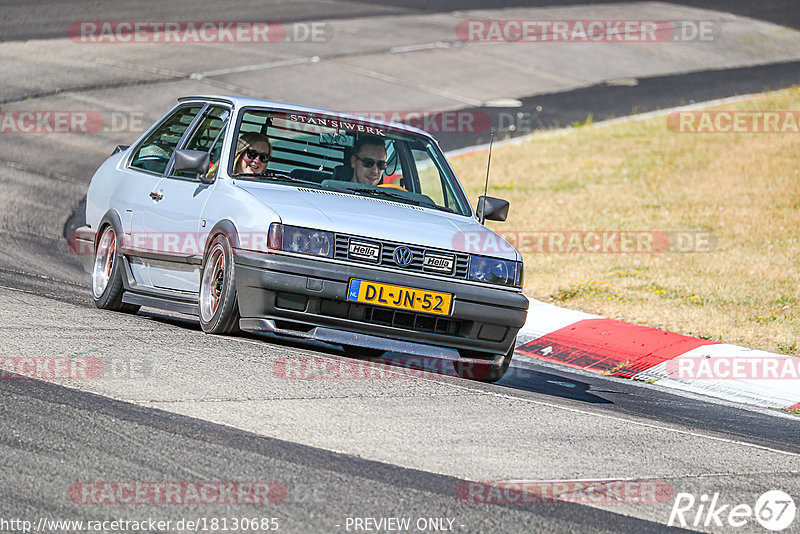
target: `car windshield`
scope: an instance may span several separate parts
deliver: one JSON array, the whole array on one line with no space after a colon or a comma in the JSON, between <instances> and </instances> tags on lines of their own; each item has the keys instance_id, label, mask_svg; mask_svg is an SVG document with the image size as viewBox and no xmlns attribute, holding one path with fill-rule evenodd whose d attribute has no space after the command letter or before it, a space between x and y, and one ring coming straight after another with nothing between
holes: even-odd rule
<instances>
[{"instance_id":1,"label":"car windshield","mask_svg":"<svg viewBox=\"0 0 800 534\"><path fill-rule=\"evenodd\" d=\"M333 115L281 112L259 109L245 109L239 116L235 148L228 164L229 173L238 179L262 181L331 190L346 194L366 196L468 216L470 207L461 187L437 145L424 136L383 127L364 119L354 119Z\"/></svg>"}]
</instances>

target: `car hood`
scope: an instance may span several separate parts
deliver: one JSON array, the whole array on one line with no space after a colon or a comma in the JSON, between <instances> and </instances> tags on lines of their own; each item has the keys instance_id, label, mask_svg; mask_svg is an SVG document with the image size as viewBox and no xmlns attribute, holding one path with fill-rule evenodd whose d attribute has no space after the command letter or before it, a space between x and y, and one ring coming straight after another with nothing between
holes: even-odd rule
<instances>
[{"instance_id":1,"label":"car hood","mask_svg":"<svg viewBox=\"0 0 800 534\"><path fill-rule=\"evenodd\" d=\"M513 260L518 259L516 249L506 240L472 218L388 200L315 189L281 185L238 181L237 185L248 192L278 214L284 224L325 230L352 235L454 251L479 254Z\"/></svg>"}]
</instances>

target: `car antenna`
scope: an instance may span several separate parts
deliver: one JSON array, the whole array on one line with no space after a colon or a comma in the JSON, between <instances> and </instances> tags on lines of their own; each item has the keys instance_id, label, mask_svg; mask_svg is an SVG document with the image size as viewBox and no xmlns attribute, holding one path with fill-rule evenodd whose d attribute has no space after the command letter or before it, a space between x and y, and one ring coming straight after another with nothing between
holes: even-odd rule
<instances>
[{"instance_id":1,"label":"car antenna","mask_svg":"<svg viewBox=\"0 0 800 534\"><path fill-rule=\"evenodd\" d=\"M486 197L488 190L489 173L491 160L491 155L493 142L494 132L494 128L492 128L490 134L490 141L488 158L487 167L487 171L485 183L485 188L483 198L481 205L481 210L480 223L484 225L485 217L484 215L486 210Z\"/></svg>"}]
</instances>

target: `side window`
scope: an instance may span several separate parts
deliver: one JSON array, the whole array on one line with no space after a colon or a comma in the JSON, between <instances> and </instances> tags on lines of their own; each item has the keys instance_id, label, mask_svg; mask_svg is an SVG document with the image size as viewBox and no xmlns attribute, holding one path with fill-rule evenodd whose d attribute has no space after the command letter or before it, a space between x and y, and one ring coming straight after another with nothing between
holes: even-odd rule
<instances>
[{"instance_id":1,"label":"side window","mask_svg":"<svg viewBox=\"0 0 800 534\"><path fill-rule=\"evenodd\" d=\"M180 139L195 117L203 107L202 105L193 105L180 108L162 122L142 143L138 148L132 159L130 166L157 173L163 173Z\"/></svg>"},{"instance_id":2,"label":"side window","mask_svg":"<svg viewBox=\"0 0 800 534\"><path fill-rule=\"evenodd\" d=\"M443 155L428 143L415 142L410 148L410 152L417 175L419 179L420 192L434 200L438 206L442 206L459 213L465 213L468 209L466 201L455 185L455 177L450 178L445 174L447 165Z\"/></svg>"},{"instance_id":3,"label":"side window","mask_svg":"<svg viewBox=\"0 0 800 534\"><path fill-rule=\"evenodd\" d=\"M445 192L443 188L444 181L441 176L437 166L430 156L427 151L416 148L412 148L411 152L419 180L421 192L429 197L438 205L448 206L445 200Z\"/></svg>"},{"instance_id":4,"label":"side window","mask_svg":"<svg viewBox=\"0 0 800 534\"><path fill-rule=\"evenodd\" d=\"M209 108L205 115L198 125L184 148L188 149L209 152L210 168L219 161L225 129L230 113L228 109L214 106ZM185 172L175 172L172 176L191 178L195 178L194 173Z\"/></svg>"},{"instance_id":5,"label":"side window","mask_svg":"<svg viewBox=\"0 0 800 534\"><path fill-rule=\"evenodd\" d=\"M384 173L383 184L394 184L399 186L403 186L403 177L399 154L395 146L396 141L392 140L391 139L386 147L387 155L386 159L387 163L387 167Z\"/></svg>"}]
</instances>

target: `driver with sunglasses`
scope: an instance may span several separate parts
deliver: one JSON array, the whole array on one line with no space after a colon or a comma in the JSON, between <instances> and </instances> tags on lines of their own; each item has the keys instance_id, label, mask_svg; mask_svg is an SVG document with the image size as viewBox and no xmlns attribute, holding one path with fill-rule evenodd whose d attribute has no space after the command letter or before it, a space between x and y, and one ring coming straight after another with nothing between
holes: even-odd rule
<instances>
[{"instance_id":1,"label":"driver with sunglasses","mask_svg":"<svg viewBox=\"0 0 800 534\"><path fill-rule=\"evenodd\" d=\"M234 156L233 174L258 174L264 172L271 156L271 144L268 137L260 133L246 132L239 137ZM215 176L220 162L218 161L212 164L206 176L206 181L213 181Z\"/></svg>"},{"instance_id":2,"label":"driver with sunglasses","mask_svg":"<svg viewBox=\"0 0 800 534\"><path fill-rule=\"evenodd\" d=\"M353 170L353 176L352 181L363 184L375 186L381 184L386 166L386 151L383 139L378 136L365 134L359 136L354 146L353 154L351 157L351 166Z\"/></svg>"},{"instance_id":3,"label":"driver with sunglasses","mask_svg":"<svg viewBox=\"0 0 800 534\"><path fill-rule=\"evenodd\" d=\"M262 134L251 132L246 132L239 137L234 158L234 174L259 174L264 172L271 157L271 145L268 137Z\"/></svg>"}]
</instances>

